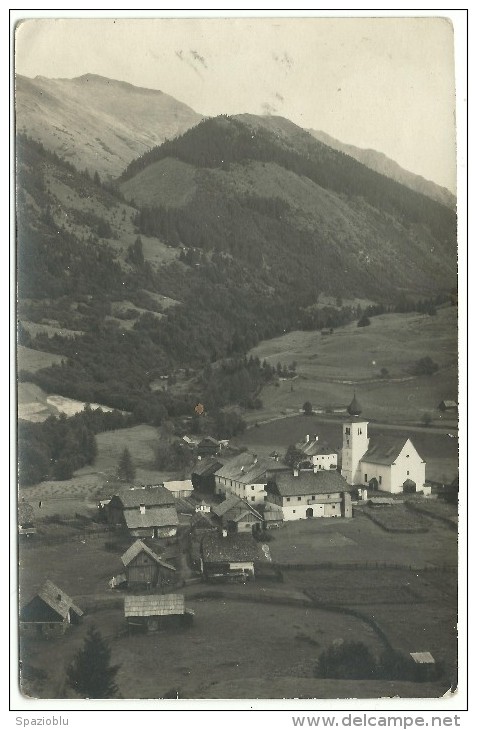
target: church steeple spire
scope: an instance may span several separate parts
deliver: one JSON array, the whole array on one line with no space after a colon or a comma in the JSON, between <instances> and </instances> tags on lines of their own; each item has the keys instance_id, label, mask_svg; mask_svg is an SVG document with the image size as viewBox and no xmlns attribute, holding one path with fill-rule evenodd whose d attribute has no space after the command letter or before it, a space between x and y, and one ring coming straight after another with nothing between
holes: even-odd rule
<instances>
[{"instance_id":1,"label":"church steeple spire","mask_svg":"<svg viewBox=\"0 0 477 730\"><path fill-rule=\"evenodd\" d=\"M360 416L362 409L356 397L356 394L354 390L354 395L352 400L347 409L349 415L355 417Z\"/></svg>"}]
</instances>

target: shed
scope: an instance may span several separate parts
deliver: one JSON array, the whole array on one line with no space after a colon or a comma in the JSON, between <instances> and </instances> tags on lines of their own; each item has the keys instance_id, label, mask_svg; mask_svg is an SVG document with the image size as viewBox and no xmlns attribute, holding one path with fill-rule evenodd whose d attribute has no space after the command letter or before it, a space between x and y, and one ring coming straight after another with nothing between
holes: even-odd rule
<instances>
[{"instance_id":1,"label":"shed","mask_svg":"<svg viewBox=\"0 0 477 730\"><path fill-rule=\"evenodd\" d=\"M189 478L188 480L171 481L167 481L162 484L166 489L170 491L175 498L185 498L189 496L193 491L193 487L192 482Z\"/></svg>"},{"instance_id":2,"label":"shed","mask_svg":"<svg viewBox=\"0 0 477 730\"><path fill-rule=\"evenodd\" d=\"M26 629L34 628L38 633L47 636L62 635L70 624L79 624L84 612L78 607L68 595L49 580L46 580L42 587L38 592L22 609L20 613L20 622L22 627Z\"/></svg>"},{"instance_id":3,"label":"shed","mask_svg":"<svg viewBox=\"0 0 477 730\"><path fill-rule=\"evenodd\" d=\"M180 594L125 596L124 607L125 618L128 625L128 631L144 631L151 632L172 627L191 626L194 611L186 608L184 595Z\"/></svg>"},{"instance_id":4,"label":"shed","mask_svg":"<svg viewBox=\"0 0 477 730\"><path fill-rule=\"evenodd\" d=\"M173 582L176 571L175 567L164 561L150 548L141 540L136 540L120 558L125 568L126 579L129 586L136 586L141 585L152 586L163 585Z\"/></svg>"},{"instance_id":5,"label":"shed","mask_svg":"<svg viewBox=\"0 0 477 730\"><path fill-rule=\"evenodd\" d=\"M436 672L436 663L434 658L430 652L425 651L423 652L411 652L410 656L414 664L415 674L415 679L418 681L431 681L435 678Z\"/></svg>"},{"instance_id":6,"label":"shed","mask_svg":"<svg viewBox=\"0 0 477 730\"><path fill-rule=\"evenodd\" d=\"M438 409L443 412L448 411L457 411L458 409L458 405L456 401L452 400L441 400L439 404L438 405Z\"/></svg>"}]
</instances>

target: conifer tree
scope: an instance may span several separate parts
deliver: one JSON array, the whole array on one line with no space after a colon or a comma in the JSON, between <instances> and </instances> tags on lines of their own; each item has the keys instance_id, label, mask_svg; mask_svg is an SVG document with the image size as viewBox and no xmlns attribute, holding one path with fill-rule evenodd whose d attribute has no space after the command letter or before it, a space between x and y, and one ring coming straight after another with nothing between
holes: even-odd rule
<instances>
[{"instance_id":1,"label":"conifer tree","mask_svg":"<svg viewBox=\"0 0 477 730\"><path fill-rule=\"evenodd\" d=\"M115 678L120 666L111 664L111 649L97 628L93 625L89 629L84 641L83 647L78 650L66 673L66 684L82 697L96 699L105 699L118 697L118 689Z\"/></svg>"},{"instance_id":2,"label":"conifer tree","mask_svg":"<svg viewBox=\"0 0 477 730\"><path fill-rule=\"evenodd\" d=\"M129 449L125 447L122 453L118 464L118 468L117 473L120 480L128 482L133 481L135 477L135 469Z\"/></svg>"}]
</instances>

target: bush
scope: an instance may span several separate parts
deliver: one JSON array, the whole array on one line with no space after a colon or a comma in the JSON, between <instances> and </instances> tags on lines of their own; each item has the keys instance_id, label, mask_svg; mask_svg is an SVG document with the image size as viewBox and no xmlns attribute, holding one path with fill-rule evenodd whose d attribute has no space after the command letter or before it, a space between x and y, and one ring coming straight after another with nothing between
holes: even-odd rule
<instances>
[{"instance_id":1,"label":"bush","mask_svg":"<svg viewBox=\"0 0 477 730\"><path fill-rule=\"evenodd\" d=\"M375 679L377 672L377 664L374 657L368 648L364 643L357 641L345 641L339 644L333 644L326 649L320 656L314 672L315 677L321 678L340 679Z\"/></svg>"},{"instance_id":2,"label":"bush","mask_svg":"<svg viewBox=\"0 0 477 730\"><path fill-rule=\"evenodd\" d=\"M367 316L363 315L360 319L357 324L357 327L365 327L370 325L371 324L370 320Z\"/></svg>"},{"instance_id":3,"label":"bush","mask_svg":"<svg viewBox=\"0 0 477 730\"><path fill-rule=\"evenodd\" d=\"M415 375L432 375L439 369L439 365L433 361L431 357L426 356L416 361L410 372Z\"/></svg>"},{"instance_id":4,"label":"bush","mask_svg":"<svg viewBox=\"0 0 477 730\"><path fill-rule=\"evenodd\" d=\"M310 401L306 401L303 405L303 411L305 415L312 415L313 411L313 409L312 405Z\"/></svg>"}]
</instances>

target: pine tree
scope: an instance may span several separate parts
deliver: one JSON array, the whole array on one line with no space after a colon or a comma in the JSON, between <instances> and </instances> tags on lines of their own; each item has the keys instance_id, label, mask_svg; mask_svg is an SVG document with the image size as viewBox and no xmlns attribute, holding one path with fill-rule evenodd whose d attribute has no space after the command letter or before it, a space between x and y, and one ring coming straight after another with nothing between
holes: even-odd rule
<instances>
[{"instance_id":1,"label":"pine tree","mask_svg":"<svg viewBox=\"0 0 477 730\"><path fill-rule=\"evenodd\" d=\"M97 628L93 625L89 629L84 641L83 647L78 650L66 673L66 684L78 694L86 698L99 699L113 698L118 696L118 687L114 681L120 665L111 666L111 649Z\"/></svg>"},{"instance_id":2,"label":"pine tree","mask_svg":"<svg viewBox=\"0 0 477 730\"><path fill-rule=\"evenodd\" d=\"M120 480L128 482L134 480L135 476L135 468L133 464L131 455L128 448L126 446L122 453L119 461L117 473Z\"/></svg>"}]
</instances>

